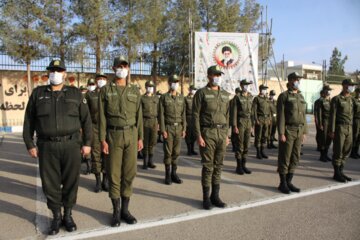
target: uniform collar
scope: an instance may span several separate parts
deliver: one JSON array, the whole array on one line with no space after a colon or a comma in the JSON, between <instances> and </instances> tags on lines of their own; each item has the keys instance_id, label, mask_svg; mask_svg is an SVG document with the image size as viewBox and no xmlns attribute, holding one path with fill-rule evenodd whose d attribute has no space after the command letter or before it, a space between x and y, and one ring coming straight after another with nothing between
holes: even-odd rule
<instances>
[{"instance_id":1,"label":"uniform collar","mask_svg":"<svg viewBox=\"0 0 360 240\"><path fill-rule=\"evenodd\" d=\"M63 86L61 90L63 92L69 91L68 90L68 86L64 85ZM46 91L51 92L52 92L51 85L47 85L46 90Z\"/></svg>"}]
</instances>

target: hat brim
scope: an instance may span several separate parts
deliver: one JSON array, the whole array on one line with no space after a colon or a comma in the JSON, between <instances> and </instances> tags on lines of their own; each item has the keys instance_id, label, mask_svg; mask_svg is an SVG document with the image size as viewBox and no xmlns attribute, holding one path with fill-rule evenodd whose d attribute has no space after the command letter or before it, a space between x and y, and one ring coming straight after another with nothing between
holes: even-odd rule
<instances>
[{"instance_id":1,"label":"hat brim","mask_svg":"<svg viewBox=\"0 0 360 240\"><path fill-rule=\"evenodd\" d=\"M219 70L217 70L215 71L210 72L209 76L210 75L216 75L220 74L221 75L225 73Z\"/></svg>"},{"instance_id":2,"label":"hat brim","mask_svg":"<svg viewBox=\"0 0 360 240\"><path fill-rule=\"evenodd\" d=\"M251 85L253 83L251 82L247 82L243 83L240 83L240 85Z\"/></svg>"},{"instance_id":3,"label":"hat brim","mask_svg":"<svg viewBox=\"0 0 360 240\"><path fill-rule=\"evenodd\" d=\"M108 78L106 75L100 74L98 74L94 77L97 78L101 77Z\"/></svg>"},{"instance_id":4,"label":"hat brim","mask_svg":"<svg viewBox=\"0 0 360 240\"><path fill-rule=\"evenodd\" d=\"M56 66L51 66L50 68L50 66L45 69L50 71L53 70L67 71L65 70L67 69L62 67Z\"/></svg>"}]
</instances>

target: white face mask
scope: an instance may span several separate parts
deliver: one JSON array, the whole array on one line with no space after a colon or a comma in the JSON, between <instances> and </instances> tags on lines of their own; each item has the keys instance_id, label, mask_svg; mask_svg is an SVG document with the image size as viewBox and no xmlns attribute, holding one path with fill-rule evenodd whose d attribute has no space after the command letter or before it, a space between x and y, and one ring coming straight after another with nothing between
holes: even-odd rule
<instances>
[{"instance_id":1,"label":"white face mask","mask_svg":"<svg viewBox=\"0 0 360 240\"><path fill-rule=\"evenodd\" d=\"M274 98L273 94L272 96L271 94L269 97L270 100L273 100Z\"/></svg>"},{"instance_id":2,"label":"white face mask","mask_svg":"<svg viewBox=\"0 0 360 240\"><path fill-rule=\"evenodd\" d=\"M63 83L63 73L58 72L54 71L56 72L51 72L49 75L49 80L51 85L58 85L62 83Z\"/></svg>"},{"instance_id":3,"label":"white face mask","mask_svg":"<svg viewBox=\"0 0 360 240\"><path fill-rule=\"evenodd\" d=\"M147 87L147 93L153 93L154 91L154 87Z\"/></svg>"},{"instance_id":4,"label":"white face mask","mask_svg":"<svg viewBox=\"0 0 360 240\"><path fill-rule=\"evenodd\" d=\"M86 88L90 91L94 91L96 88L96 86L95 85L91 85Z\"/></svg>"},{"instance_id":5,"label":"white face mask","mask_svg":"<svg viewBox=\"0 0 360 240\"><path fill-rule=\"evenodd\" d=\"M263 90L265 89L261 90L261 94L264 95L266 95L267 91L268 90Z\"/></svg>"},{"instance_id":6,"label":"white face mask","mask_svg":"<svg viewBox=\"0 0 360 240\"><path fill-rule=\"evenodd\" d=\"M221 77L214 77L213 80L213 85L216 86L220 86L222 81Z\"/></svg>"},{"instance_id":7,"label":"white face mask","mask_svg":"<svg viewBox=\"0 0 360 240\"><path fill-rule=\"evenodd\" d=\"M175 91L178 89L179 85L179 83L171 83L171 84L170 88Z\"/></svg>"},{"instance_id":8,"label":"white face mask","mask_svg":"<svg viewBox=\"0 0 360 240\"><path fill-rule=\"evenodd\" d=\"M295 90L296 89L299 89L300 85L300 81L295 81L293 86Z\"/></svg>"},{"instance_id":9,"label":"white face mask","mask_svg":"<svg viewBox=\"0 0 360 240\"><path fill-rule=\"evenodd\" d=\"M248 85L244 85L243 87L243 91L246 92L248 91L249 86Z\"/></svg>"},{"instance_id":10,"label":"white face mask","mask_svg":"<svg viewBox=\"0 0 360 240\"><path fill-rule=\"evenodd\" d=\"M128 69L124 68L118 68L117 70L116 68L116 73L115 73L117 77L121 79L125 79L128 75Z\"/></svg>"},{"instance_id":11,"label":"white face mask","mask_svg":"<svg viewBox=\"0 0 360 240\"><path fill-rule=\"evenodd\" d=\"M327 94L327 96L330 96L331 95L331 91L328 91Z\"/></svg>"},{"instance_id":12,"label":"white face mask","mask_svg":"<svg viewBox=\"0 0 360 240\"><path fill-rule=\"evenodd\" d=\"M97 81L97 84L99 88L101 88L106 85L107 81L108 80L102 79L101 79Z\"/></svg>"},{"instance_id":13,"label":"white face mask","mask_svg":"<svg viewBox=\"0 0 360 240\"><path fill-rule=\"evenodd\" d=\"M355 86L348 86L348 91L349 93L353 93L355 90Z\"/></svg>"},{"instance_id":14,"label":"white face mask","mask_svg":"<svg viewBox=\"0 0 360 240\"><path fill-rule=\"evenodd\" d=\"M191 90L191 94L194 95L195 95L196 91L197 90Z\"/></svg>"}]
</instances>

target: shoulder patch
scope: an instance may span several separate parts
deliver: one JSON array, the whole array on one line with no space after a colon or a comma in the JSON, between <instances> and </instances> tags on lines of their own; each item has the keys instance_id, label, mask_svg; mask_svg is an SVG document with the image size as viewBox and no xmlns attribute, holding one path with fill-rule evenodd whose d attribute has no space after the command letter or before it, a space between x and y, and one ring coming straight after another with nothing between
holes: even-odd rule
<instances>
[{"instance_id":1,"label":"shoulder patch","mask_svg":"<svg viewBox=\"0 0 360 240\"><path fill-rule=\"evenodd\" d=\"M87 104L87 102L86 98L83 98L83 103L86 104Z\"/></svg>"}]
</instances>

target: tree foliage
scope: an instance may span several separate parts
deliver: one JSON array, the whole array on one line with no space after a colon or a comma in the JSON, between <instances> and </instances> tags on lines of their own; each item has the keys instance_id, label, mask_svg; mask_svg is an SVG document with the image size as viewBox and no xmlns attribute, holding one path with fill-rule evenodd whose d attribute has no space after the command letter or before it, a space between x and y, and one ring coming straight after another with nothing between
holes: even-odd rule
<instances>
[{"instance_id":1,"label":"tree foliage","mask_svg":"<svg viewBox=\"0 0 360 240\"><path fill-rule=\"evenodd\" d=\"M346 55L343 59L342 57L342 53L335 47L332 53L332 55L330 59L330 61L328 73L328 81L333 82L339 82L343 80L345 76L345 71L344 66L348 58Z\"/></svg>"}]
</instances>

